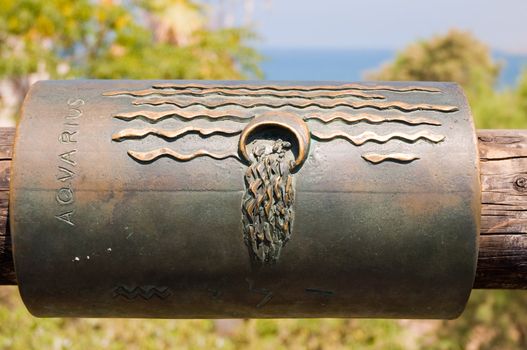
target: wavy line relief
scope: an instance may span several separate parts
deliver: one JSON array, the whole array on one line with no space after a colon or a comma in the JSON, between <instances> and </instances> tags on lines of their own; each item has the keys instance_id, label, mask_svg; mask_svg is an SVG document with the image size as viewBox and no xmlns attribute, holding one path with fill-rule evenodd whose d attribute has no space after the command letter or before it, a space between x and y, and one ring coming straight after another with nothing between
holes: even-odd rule
<instances>
[{"instance_id":1,"label":"wavy line relief","mask_svg":"<svg viewBox=\"0 0 527 350\"><path fill-rule=\"evenodd\" d=\"M180 161L189 161L199 157L207 157L219 160L221 160L229 158L233 158L241 162L241 160L237 152L227 153L216 153L203 149L198 150L189 154L180 153L170 148L163 147L150 151L142 152L129 150L128 152L129 156L138 161L147 163L152 162L160 158L165 157L171 158Z\"/></svg>"},{"instance_id":2,"label":"wavy line relief","mask_svg":"<svg viewBox=\"0 0 527 350\"><path fill-rule=\"evenodd\" d=\"M272 145L266 137L273 138L274 129L266 130L248 141L241 136L237 148L233 141L229 150L217 152L210 150L216 144L204 140L207 136L217 134L229 136L241 134L244 129L249 131L255 124L262 127L291 126L287 122L294 121L290 131L296 134L300 129L305 132L305 137L297 138L297 142L311 143L309 135L320 141L332 141L340 138L349 142L348 147L342 147L343 152L348 151L351 163L358 161L351 145L360 146L368 142L387 143L396 139L410 144L422 140L435 143L444 141L446 136L412 127L417 125L442 126L440 120L447 115L423 113L404 115L400 112L428 111L446 113L458 111L459 107L424 103L391 102L381 95L361 91L386 90L398 92L418 91L440 93L439 89L419 87L368 86L353 84L338 86L300 87L246 86L214 87L204 84L186 85L182 86L166 84L149 89L112 91L105 96L133 96L123 98L135 105L148 105L111 116L124 122L135 121L127 126L134 126L142 124L143 128L127 128L112 134L112 140L142 139L152 135L163 140L147 140L157 142L147 151L127 150L130 158L140 164L149 164L166 157L173 161L187 162L202 157L220 160L232 158L248 166L242 182L245 186L245 193L241 204L243 240L257 266L278 261L280 253L290 239L294 222L294 200L295 184L289 156L291 143L278 140ZM401 167L421 158L414 153L396 153L402 144L394 140L393 154L369 153L361 154L362 161L370 163L373 171L383 169L382 163L397 163L391 167ZM369 131L354 135L341 131L332 131L328 124L341 120L344 124L369 123L368 130L386 130L384 135ZM202 148L190 153L180 152L177 139L191 133L201 135L203 139L193 138L202 144ZM162 294L141 289L121 289L114 294L130 299L140 297L146 300ZM248 280L250 291L263 296L255 308L262 308L273 299L273 292L264 288L254 289L254 282ZM178 120L172 124L180 124L174 129L164 129L157 123L169 118ZM330 297L333 291L306 287L305 292ZM192 127L194 119L206 119L208 128ZM211 170L219 173L233 164L219 166L220 162L210 162L218 166ZM387 130L382 126L370 125L392 122L406 125L393 125ZM348 108L356 109L397 110L384 113L370 110L352 111ZM249 157L242 151L248 142L252 142ZM284 107L298 108L293 114L290 110L268 111ZM392 128L414 130L407 132L390 132ZM129 143L145 147L147 143L136 140ZM330 109L341 106L348 107L345 112ZM234 126L222 127L230 121L240 122ZM420 149L419 145L407 146L403 148ZM312 125L323 131L309 131ZM347 96L361 98L348 101ZM297 110L316 106L318 109ZM321 123L308 123L310 119ZM253 110L252 107L268 107ZM354 125L343 129L355 129ZM380 147L371 147L378 152Z\"/></svg>"},{"instance_id":3,"label":"wavy line relief","mask_svg":"<svg viewBox=\"0 0 527 350\"><path fill-rule=\"evenodd\" d=\"M399 163L410 163L421 158L414 154L399 153L381 154L376 153L362 154L362 158L373 164L379 164L387 161Z\"/></svg>"},{"instance_id":4,"label":"wavy line relief","mask_svg":"<svg viewBox=\"0 0 527 350\"><path fill-rule=\"evenodd\" d=\"M202 128L190 126L184 128L169 130L159 129L154 127L139 129L125 129L112 135L112 140L117 141L121 141L127 139L143 138L149 135L153 135L172 140L179 138L179 137L190 133L194 133L203 136L210 136L216 134L229 135L236 135L241 133L243 129L241 128Z\"/></svg>"},{"instance_id":5,"label":"wavy line relief","mask_svg":"<svg viewBox=\"0 0 527 350\"><path fill-rule=\"evenodd\" d=\"M254 115L247 115L247 113L234 110L230 111L210 111L212 110L194 112L196 111L180 110L158 111L144 110L140 111L124 112L113 115L114 118L126 121L130 121L136 119L142 119L153 124L169 118L174 118L186 121L196 119L207 119L213 121L220 121L225 120L239 122L247 122L254 118Z\"/></svg>"},{"instance_id":6,"label":"wavy line relief","mask_svg":"<svg viewBox=\"0 0 527 350\"><path fill-rule=\"evenodd\" d=\"M433 119L420 117L414 118L403 116L392 115L390 116L384 116L372 114L359 114L355 115L342 112L333 112L335 113L323 114L312 114L308 115L303 119L308 120L317 120L327 124L337 120L341 120L349 124L364 121L369 123L376 124L387 122L397 122L412 125L424 125L422 124L440 126L441 122Z\"/></svg>"},{"instance_id":7,"label":"wavy line relief","mask_svg":"<svg viewBox=\"0 0 527 350\"><path fill-rule=\"evenodd\" d=\"M335 131L328 133L313 131L310 134L315 138L322 141L330 141L339 138L346 140L357 146L359 146L367 142L385 143L392 139L396 139L407 142L413 143L421 139L423 139L435 143L439 143L445 139L445 135L434 134L426 130L410 134L399 132L395 132L384 135L380 135L374 132L367 131L355 136L341 131Z\"/></svg>"},{"instance_id":8,"label":"wavy line relief","mask_svg":"<svg viewBox=\"0 0 527 350\"><path fill-rule=\"evenodd\" d=\"M120 286L114 289L114 297L122 297L129 300L133 300L139 297L144 300L151 300L154 296L158 298L163 300L167 298L172 294L171 290L167 287L144 286L140 286L129 288L125 286Z\"/></svg>"},{"instance_id":9,"label":"wavy line relief","mask_svg":"<svg viewBox=\"0 0 527 350\"><path fill-rule=\"evenodd\" d=\"M231 90L241 89L253 91L267 89L265 90L284 91L290 90L295 91L309 91L326 90L331 91L352 89L353 90L376 91L409 92L425 92L438 93L442 91L440 89L426 86L400 86L378 85L370 85L351 83L352 84L309 86L303 86L293 85L289 86L281 85L263 85L245 84L227 85L221 86L222 89ZM210 84L184 84L165 83L152 85L154 89L176 89L180 90L195 89L205 89L218 88L218 86Z\"/></svg>"},{"instance_id":10,"label":"wavy line relief","mask_svg":"<svg viewBox=\"0 0 527 350\"><path fill-rule=\"evenodd\" d=\"M233 110L231 111L216 111L212 110L196 112L184 110L158 111L145 110L134 112L124 112L113 115L114 118L126 121L130 121L136 119L143 119L148 122L153 124L169 118L175 118L183 120L201 119L218 120L226 120L240 122L245 122L250 120L255 117L243 112ZM432 118L399 116L395 115L389 116L383 116L372 114L358 114L356 115L343 112L334 112L326 114L309 114L304 117L305 120L318 120L326 124L336 120L341 120L347 123L354 123L364 121L374 124L386 122L398 122L410 125L419 125L424 124L438 126L442 123Z\"/></svg>"},{"instance_id":11,"label":"wavy line relief","mask_svg":"<svg viewBox=\"0 0 527 350\"><path fill-rule=\"evenodd\" d=\"M173 105L181 108L185 108L193 106L201 106L212 109L228 106L238 106L246 108L262 107L275 108L290 107L303 109L310 107L316 107L325 109L329 109L337 107L348 107L356 109L370 108L380 110L396 109L404 112L423 111L434 111L447 113L458 111L458 107L449 105L419 104L411 104L403 102L376 102L354 101L332 101L328 102L324 101L314 102L291 102L275 100L263 101L239 101L235 102L227 101L195 101L184 103L175 100L163 98L154 98L150 99L139 99L133 102L134 105L150 105L154 106L165 105Z\"/></svg>"},{"instance_id":12,"label":"wavy line relief","mask_svg":"<svg viewBox=\"0 0 527 350\"><path fill-rule=\"evenodd\" d=\"M267 89L255 90L235 89L211 88L197 91L191 90L175 90L157 89L131 90L119 90L104 93L105 96L124 96L141 97L153 95L172 96L176 95L200 97L214 95L241 97L265 97L288 98L299 98L304 99L327 98L352 97L366 99L385 99L386 97L382 95L362 92L357 90L348 90L326 91L322 92L314 91L287 91Z\"/></svg>"},{"instance_id":13,"label":"wavy line relief","mask_svg":"<svg viewBox=\"0 0 527 350\"><path fill-rule=\"evenodd\" d=\"M107 96L129 95L135 97L146 97L133 100L132 105L149 105L153 106L172 105L181 109L173 110L146 110L113 114L114 118L126 121L138 119L153 124L169 118L179 119L186 122L196 119L206 119L210 121L234 121L242 123L248 122L257 116L249 109L257 107L278 108L287 107L302 109L312 107L330 109L341 106L356 109L370 108L383 111L393 109L403 112L430 111L448 113L458 111L457 106L422 103L415 104L399 101L371 101L375 99L383 99L382 95L365 93L359 90L369 91L382 90L401 92L417 91L430 92L441 92L441 89L418 86L393 86L352 84L316 86L300 86L240 85L218 86L203 84L182 85L174 84L158 84L149 89L137 90L121 90L104 93ZM433 118L398 115L380 115L373 113L364 113L356 114L341 112L322 112L303 115L303 120L314 120L327 124L338 120L348 124L363 122L374 124L392 122L410 125L422 125L441 126L441 122ZM370 141L382 143L395 139L413 143L421 139L436 143L443 141L445 136L423 131L411 134L405 133L394 133L383 135L368 131L358 135L353 135L340 131L326 133L317 131L310 132L315 139L326 141L340 138L358 146ZM191 127L169 130L155 128L125 129L112 135L112 140L138 139L153 135L169 140L175 140L187 134L195 133L205 137L213 134L236 135L241 133L242 128L197 128ZM187 161L200 157L209 157L215 159L233 158L240 160L238 153L215 153L202 149L189 154L180 153L172 149L165 147L146 152L129 151L130 157L143 162L150 162L162 157L169 157L176 160ZM387 155L363 155L364 159L372 163L390 161L410 162L409 157L394 153ZM222 94L226 96L268 97L270 98L238 100L234 99L212 100L204 97L213 94ZM336 98L347 95L371 98L367 101L348 101ZM198 97L190 102L182 102L175 98L181 95L189 95ZM334 97L335 100L299 101L300 98L308 99L316 97ZM186 107L198 106L207 108L201 111L186 110ZM154 95L160 95L168 97L155 98L147 97ZM224 109L228 106L234 106L234 109Z\"/></svg>"}]
</instances>

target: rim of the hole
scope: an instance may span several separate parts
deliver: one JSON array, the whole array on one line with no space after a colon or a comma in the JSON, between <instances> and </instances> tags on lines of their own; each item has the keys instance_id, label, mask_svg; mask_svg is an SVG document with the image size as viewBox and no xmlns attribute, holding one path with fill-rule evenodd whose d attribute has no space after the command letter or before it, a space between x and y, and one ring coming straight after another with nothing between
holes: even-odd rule
<instances>
[{"instance_id":1,"label":"rim of the hole","mask_svg":"<svg viewBox=\"0 0 527 350\"><path fill-rule=\"evenodd\" d=\"M298 153L295 158L294 164L291 169L291 171L298 170L307 157L310 143L310 132L304 120L292 113L275 113L269 113L259 116L254 119L245 127L240 136L239 143L239 150L243 158L248 162L250 160L247 149L247 141L252 134L260 130L273 127L283 129L293 135L298 147Z\"/></svg>"}]
</instances>

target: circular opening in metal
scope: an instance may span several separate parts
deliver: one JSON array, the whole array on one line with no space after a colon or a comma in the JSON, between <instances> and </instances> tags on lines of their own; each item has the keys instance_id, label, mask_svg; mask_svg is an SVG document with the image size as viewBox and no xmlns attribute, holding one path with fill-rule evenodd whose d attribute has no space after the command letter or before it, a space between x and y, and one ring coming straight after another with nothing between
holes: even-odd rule
<instances>
[{"instance_id":1,"label":"circular opening in metal","mask_svg":"<svg viewBox=\"0 0 527 350\"><path fill-rule=\"evenodd\" d=\"M239 150L243 158L250 163L259 151L257 148L268 147L267 152L270 152L269 147L276 148L271 152L282 152L283 156L290 164L291 171L297 171L305 160L309 148L310 134L306 124L302 119L295 115L290 113L265 114L257 117L247 125L240 136Z\"/></svg>"},{"instance_id":2,"label":"circular opening in metal","mask_svg":"<svg viewBox=\"0 0 527 350\"><path fill-rule=\"evenodd\" d=\"M246 147L249 157L256 154L264 149L267 149L267 153L276 152L284 152L284 161L292 166L289 167L294 168L295 159L297 159L299 154L299 146L298 141L294 134L289 130L282 127L271 125L263 125L253 130L253 131L248 137L246 143Z\"/></svg>"}]
</instances>

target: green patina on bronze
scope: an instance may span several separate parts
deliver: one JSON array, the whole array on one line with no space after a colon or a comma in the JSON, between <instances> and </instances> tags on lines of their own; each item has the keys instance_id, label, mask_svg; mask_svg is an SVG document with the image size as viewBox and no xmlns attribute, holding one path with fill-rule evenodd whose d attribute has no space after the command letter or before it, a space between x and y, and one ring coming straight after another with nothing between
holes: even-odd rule
<instances>
[{"instance_id":1,"label":"green patina on bronze","mask_svg":"<svg viewBox=\"0 0 527 350\"><path fill-rule=\"evenodd\" d=\"M26 99L16 141L10 196L10 215L16 272L21 294L31 312L39 316L214 318L239 317L368 317L453 318L463 310L474 280L480 211L480 190L475 132L466 100L458 85L447 83L350 83L198 81L84 81L48 81L35 84Z\"/></svg>"}]
</instances>

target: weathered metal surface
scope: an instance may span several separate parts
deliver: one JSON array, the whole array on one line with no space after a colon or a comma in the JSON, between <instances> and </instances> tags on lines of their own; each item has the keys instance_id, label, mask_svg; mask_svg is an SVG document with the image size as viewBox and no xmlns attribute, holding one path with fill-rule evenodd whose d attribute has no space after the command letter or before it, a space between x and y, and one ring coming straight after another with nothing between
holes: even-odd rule
<instances>
[{"instance_id":1,"label":"weathered metal surface","mask_svg":"<svg viewBox=\"0 0 527 350\"><path fill-rule=\"evenodd\" d=\"M223 317L403 317L450 318L461 313L473 285L480 214L480 187L475 134L467 103L460 89L454 84L344 84L160 81L70 81L37 83L27 96L16 142L10 196L11 229L14 237L15 267L22 296L30 311L39 316Z\"/></svg>"},{"instance_id":2,"label":"weathered metal surface","mask_svg":"<svg viewBox=\"0 0 527 350\"><path fill-rule=\"evenodd\" d=\"M479 251L476 275L473 288L510 289L527 289L527 229L527 208L526 203L527 193L517 181L527 168L527 130L478 130L478 134L482 184L481 213L482 221L480 229ZM12 254L11 233L7 222L8 214L8 200L12 151L14 140L14 127L0 128L0 169L4 169L0 181L0 285L17 285ZM509 195L504 204L504 190ZM510 164L509 162L519 158L519 163ZM485 222L485 218L492 218L492 221ZM495 226L500 232L494 231ZM495 164L501 162L501 167Z\"/></svg>"}]
</instances>

